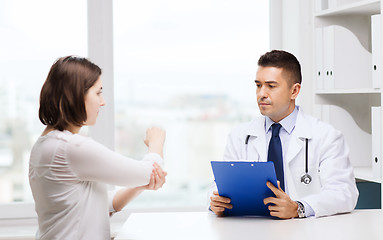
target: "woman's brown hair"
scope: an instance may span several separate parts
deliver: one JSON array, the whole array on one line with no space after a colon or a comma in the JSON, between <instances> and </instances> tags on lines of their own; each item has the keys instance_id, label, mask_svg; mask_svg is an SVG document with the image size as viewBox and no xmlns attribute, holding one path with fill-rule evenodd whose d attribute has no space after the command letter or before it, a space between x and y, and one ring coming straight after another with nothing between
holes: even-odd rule
<instances>
[{"instance_id":1,"label":"woman's brown hair","mask_svg":"<svg viewBox=\"0 0 383 240\"><path fill-rule=\"evenodd\" d=\"M40 94L40 98L39 119L44 125L48 125L58 130L63 131L70 125L78 126L81 127L87 119L85 104L85 96L87 92L95 83L99 78L102 72L98 66L85 58L70 56L66 56L58 59L52 66L49 72Z\"/></svg>"}]
</instances>

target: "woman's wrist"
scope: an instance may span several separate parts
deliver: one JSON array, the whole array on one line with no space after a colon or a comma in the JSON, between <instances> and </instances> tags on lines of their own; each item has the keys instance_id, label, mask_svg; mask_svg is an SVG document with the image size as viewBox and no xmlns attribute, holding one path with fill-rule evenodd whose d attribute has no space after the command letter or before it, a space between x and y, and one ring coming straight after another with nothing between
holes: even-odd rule
<instances>
[{"instance_id":1,"label":"woman's wrist","mask_svg":"<svg viewBox=\"0 0 383 240\"><path fill-rule=\"evenodd\" d=\"M150 153L156 153L160 155L162 158L163 156L163 144L161 143L157 143L153 144L150 144L148 148Z\"/></svg>"}]
</instances>

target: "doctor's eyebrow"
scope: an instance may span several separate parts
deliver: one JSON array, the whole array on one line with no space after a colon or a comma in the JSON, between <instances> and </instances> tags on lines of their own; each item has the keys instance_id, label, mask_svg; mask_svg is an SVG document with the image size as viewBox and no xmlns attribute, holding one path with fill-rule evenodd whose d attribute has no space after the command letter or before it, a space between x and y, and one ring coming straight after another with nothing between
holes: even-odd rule
<instances>
[{"instance_id":1,"label":"doctor's eyebrow","mask_svg":"<svg viewBox=\"0 0 383 240\"><path fill-rule=\"evenodd\" d=\"M267 84L278 84L278 82L273 80L267 80L263 83ZM262 83L262 82L258 80L254 80L255 83L260 84Z\"/></svg>"}]
</instances>

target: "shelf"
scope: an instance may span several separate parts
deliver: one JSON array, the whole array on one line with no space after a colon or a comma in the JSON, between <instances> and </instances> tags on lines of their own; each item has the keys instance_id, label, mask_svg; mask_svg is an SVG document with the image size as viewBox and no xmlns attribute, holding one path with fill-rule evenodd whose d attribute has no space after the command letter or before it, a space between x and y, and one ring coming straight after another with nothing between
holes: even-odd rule
<instances>
[{"instance_id":1,"label":"shelf","mask_svg":"<svg viewBox=\"0 0 383 240\"><path fill-rule=\"evenodd\" d=\"M330 89L316 90L316 94L322 95L331 94L371 94L371 93L375 94L379 94L381 93L381 89L365 88L363 89Z\"/></svg>"},{"instance_id":2,"label":"shelf","mask_svg":"<svg viewBox=\"0 0 383 240\"><path fill-rule=\"evenodd\" d=\"M358 179L373 182L377 183L381 183L383 179L374 177L373 176L371 167L354 167L354 170L355 178Z\"/></svg>"},{"instance_id":3,"label":"shelf","mask_svg":"<svg viewBox=\"0 0 383 240\"><path fill-rule=\"evenodd\" d=\"M380 1L378 0L361 0L363 1L359 1L352 3L348 4L339 6L333 9L327 9L319 12L314 15L316 17L339 16L342 15L370 15L379 14L380 12Z\"/></svg>"},{"instance_id":4,"label":"shelf","mask_svg":"<svg viewBox=\"0 0 383 240\"><path fill-rule=\"evenodd\" d=\"M376 21L377 16L371 17L382 12L381 0L319 0L315 2L314 9L320 10L313 12L313 33L313 55L314 59L313 68L314 86L313 90L314 94L315 113L321 120L330 124L342 133L345 141L349 147L349 158L353 167L356 180L361 183L365 182L370 183L363 186L373 186L383 183L383 175L379 176L380 170L379 166L380 162L373 161L374 157L382 158L380 151L382 149L381 142L383 123L379 120L383 117L382 112L377 112L375 107L383 107L383 88L380 84L381 76L375 78L372 66L376 65L379 70L382 62L376 63L374 57L382 55L382 19ZM367 198L375 205L383 200L383 193L378 192L379 198L366 192L361 192L362 198ZM378 24L380 24L379 28L380 32L376 31ZM381 116L378 120L376 116Z\"/></svg>"}]
</instances>

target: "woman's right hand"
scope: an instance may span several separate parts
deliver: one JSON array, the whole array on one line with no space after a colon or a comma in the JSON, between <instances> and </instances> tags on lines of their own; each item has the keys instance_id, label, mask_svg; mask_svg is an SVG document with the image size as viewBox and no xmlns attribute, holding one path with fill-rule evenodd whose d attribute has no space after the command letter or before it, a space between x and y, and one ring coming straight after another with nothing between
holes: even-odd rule
<instances>
[{"instance_id":1,"label":"woman's right hand","mask_svg":"<svg viewBox=\"0 0 383 240\"><path fill-rule=\"evenodd\" d=\"M155 127L151 127L146 130L146 137L144 141L144 142L149 149L149 153L150 152L158 153L162 158L163 156L163 147L165 140L166 133L165 132L163 129Z\"/></svg>"}]
</instances>

